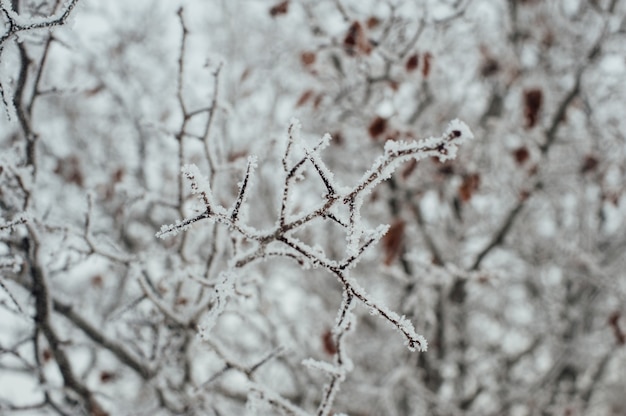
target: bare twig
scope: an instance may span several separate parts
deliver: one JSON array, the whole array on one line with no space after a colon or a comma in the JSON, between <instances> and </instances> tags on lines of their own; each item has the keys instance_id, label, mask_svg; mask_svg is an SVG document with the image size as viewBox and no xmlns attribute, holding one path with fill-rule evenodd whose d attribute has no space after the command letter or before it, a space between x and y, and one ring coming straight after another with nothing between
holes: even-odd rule
<instances>
[{"instance_id":1,"label":"bare twig","mask_svg":"<svg viewBox=\"0 0 626 416\"><path fill-rule=\"evenodd\" d=\"M87 321L70 305L54 299L53 304L54 310L62 315L70 321L77 327L83 331L90 339L113 354L124 364L132 369L144 379L148 380L153 377L154 371L135 357L123 347L116 342L108 338L98 329Z\"/></svg>"},{"instance_id":2,"label":"bare twig","mask_svg":"<svg viewBox=\"0 0 626 416\"><path fill-rule=\"evenodd\" d=\"M0 11L4 16L8 26L7 30L0 38L0 55L7 40L19 32L45 28L51 28L64 25L78 2L78 0L71 0L63 11L57 15L42 19L25 22L21 18L14 10L9 7L9 2L3 1L0 4Z\"/></svg>"},{"instance_id":3,"label":"bare twig","mask_svg":"<svg viewBox=\"0 0 626 416\"><path fill-rule=\"evenodd\" d=\"M425 351L427 347L425 339L416 333L410 322L372 299L349 274L349 269L354 266L366 249L384 234L386 226L366 233L361 218L360 211L364 196L385 179L389 178L393 172L403 161L437 156L440 160L455 158L458 143L473 137L464 123L453 121L443 136L410 143L401 143L388 142L382 155L354 186L345 188L336 184L330 172L317 153L327 145L329 137L325 136L312 151L306 151L304 156L290 167L289 160L299 126L297 122L293 122L289 129L289 137L282 163L285 176L282 201L277 226L267 231L259 232L237 221L237 215L245 196L250 167L244 177L236 203L230 213L215 200L209 185L195 166L186 166L183 170L184 174L191 183L192 193L197 194L204 206L204 211L197 215L172 225L162 227L157 236L163 238L187 229L192 225L205 219L224 224L232 231L244 237L251 242L256 242L256 247L237 257L230 263L235 267L241 268L254 261L264 258L269 244L281 243L291 250L283 251L268 250L276 255L294 258L300 263L322 267L338 278L350 298L355 298L399 329L406 339L409 350ZM337 224L343 224L350 239L346 258L339 262L331 260L292 236L293 231L305 226L316 218L328 218ZM326 200L317 207L294 218L289 218L289 191L293 185L296 176L304 166L305 161L309 161L327 189ZM330 209L339 204L347 205L349 209L348 219L343 219ZM157 305L176 321L183 323L175 317L155 299Z\"/></svg>"},{"instance_id":4,"label":"bare twig","mask_svg":"<svg viewBox=\"0 0 626 416\"><path fill-rule=\"evenodd\" d=\"M68 357L62 346L62 342L51 324L51 316L52 302L47 279L45 272L41 267L39 263L40 259L39 252L39 240L37 232L32 224L29 228L31 238L31 255L29 259L30 274L33 282L31 292L35 300L35 320L37 327L47 340L50 350L56 362L66 387L77 394L82 399L87 410L92 414L97 414L102 411L92 392L75 376Z\"/></svg>"}]
</instances>

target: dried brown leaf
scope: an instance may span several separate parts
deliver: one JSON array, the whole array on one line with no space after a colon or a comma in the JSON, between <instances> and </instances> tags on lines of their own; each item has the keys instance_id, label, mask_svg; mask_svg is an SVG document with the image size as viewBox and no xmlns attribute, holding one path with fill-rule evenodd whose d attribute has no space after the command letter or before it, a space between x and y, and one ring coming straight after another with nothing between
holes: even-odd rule
<instances>
[{"instance_id":1,"label":"dried brown leaf","mask_svg":"<svg viewBox=\"0 0 626 416\"><path fill-rule=\"evenodd\" d=\"M101 371L100 374L100 381L103 383L107 383L112 381L116 378L116 374L112 372L106 371Z\"/></svg>"},{"instance_id":2,"label":"dried brown leaf","mask_svg":"<svg viewBox=\"0 0 626 416\"><path fill-rule=\"evenodd\" d=\"M309 66L315 63L316 59L316 54L313 52L309 51L305 51L300 56L302 64L305 66Z\"/></svg>"},{"instance_id":3,"label":"dried brown leaf","mask_svg":"<svg viewBox=\"0 0 626 416\"><path fill-rule=\"evenodd\" d=\"M313 90L309 90L311 89L307 90L301 95L296 104L296 107L300 107L306 104L310 99L313 95Z\"/></svg>"},{"instance_id":4,"label":"dried brown leaf","mask_svg":"<svg viewBox=\"0 0 626 416\"><path fill-rule=\"evenodd\" d=\"M412 54L407 60L405 64L405 69L406 67L407 72L411 72L417 69L417 68L419 64L419 55L417 54Z\"/></svg>"},{"instance_id":5,"label":"dried brown leaf","mask_svg":"<svg viewBox=\"0 0 626 416\"><path fill-rule=\"evenodd\" d=\"M316 109L318 109L321 104L324 97L324 95L322 94L317 94L315 97L313 104L313 108Z\"/></svg>"},{"instance_id":6,"label":"dried brown leaf","mask_svg":"<svg viewBox=\"0 0 626 416\"><path fill-rule=\"evenodd\" d=\"M405 222L398 218L391 226L381 241L385 256L384 260L384 264L388 266L401 255L404 241L404 236Z\"/></svg>"},{"instance_id":7,"label":"dried brown leaf","mask_svg":"<svg viewBox=\"0 0 626 416\"><path fill-rule=\"evenodd\" d=\"M464 177L462 183L459 188L459 198L464 202L468 202L471 198L474 193L478 188L480 184L480 176L477 172L472 174L469 174Z\"/></svg>"},{"instance_id":8,"label":"dried brown leaf","mask_svg":"<svg viewBox=\"0 0 626 416\"><path fill-rule=\"evenodd\" d=\"M539 113L541 109L543 101L543 93L541 89L536 88L532 89L524 90L524 114L526 122L526 128L530 129L534 127L538 120Z\"/></svg>"},{"instance_id":9,"label":"dried brown leaf","mask_svg":"<svg viewBox=\"0 0 626 416\"><path fill-rule=\"evenodd\" d=\"M451 161L447 161L442 163L437 160L439 159L433 159L442 165L438 168L438 169L437 173L443 176L449 176L454 174L455 173L455 169L453 164Z\"/></svg>"},{"instance_id":10,"label":"dried brown leaf","mask_svg":"<svg viewBox=\"0 0 626 416\"><path fill-rule=\"evenodd\" d=\"M432 55L430 52L426 52L423 56L423 60L422 73L423 77L427 79L430 74L431 70L431 65Z\"/></svg>"},{"instance_id":11,"label":"dried brown leaf","mask_svg":"<svg viewBox=\"0 0 626 416\"><path fill-rule=\"evenodd\" d=\"M340 131L336 131L331 135L332 137L332 142L330 142L340 146L342 145L344 141L344 137L342 133Z\"/></svg>"},{"instance_id":12,"label":"dried brown leaf","mask_svg":"<svg viewBox=\"0 0 626 416\"><path fill-rule=\"evenodd\" d=\"M499 71L500 67L498 61L493 58L490 57L486 57L483 62L480 69L480 72L483 77L489 77L494 75Z\"/></svg>"},{"instance_id":13,"label":"dried brown leaf","mask_svg":"<svg viewBox=\"0 0 626 416\"><path fill-rule=\"evenodd\" d=\"M379 116L377 116L370 124L368 128L368 132L373 139L375 139L382 135L386 131L388 123L387 119Z\"/></svg>"},{"instance_id":14,"label":"dried brown leaf","mask_svg":"<svg viewBox=\"0 0 626 416\"><path fill-rule=\"evenodd\" d=\"M418 163L415 159L411 159L408 163L406 163L404 168L402 169L401 174L402 179L405 180L414 172L416 168Z\"/></svg>"},{"instance_id":15,"label":"dried brown leaf","mask_svg":"<svg viewBox=\"0 0 626 416\"><path fill-rule=\"evenodd\" d=\"M599 164L599 160L596 156L589 154L588 153L583 160L580 171L583 174L595 171Z\"/></svg>"},{"instance_id":16,"label":"dried brown leaf","mask_svg":"<svg viewBox=\"0 0 626 416\"><path fill-rule=\"evenodd\" d=\"M513 151L512 153L515 160L518 165L522 165L528 160L530 156L530 152L529 151L525 146L521 146Z\"/></svg>"},{"instance_id":17,"label":"dried brown leaf","mask_svg":"<svg viewBox=\"0 0 626 416\"><path fill-rule=\"evenodd\" d=\"M613 331L616 342L620 345L626 344L626 334L620 326L619 320L621 314L619 310L616 310L609 316L608 323L611 327Z\"/></svg>"},{"instance_id":18,"label":"dried brown leaf","mask_svg":"<svg viewBox=\"0 0 626 416\"><path fill-rule=\"evenodd\" d=\"M81 187L83 186L84 182L84 177L80 162L79 157L75 155L72 155L65 158L58 160L54 172L55 173L60 176L68 183L73 183Z\"/></svg>"},{"instance_id":19,"label":"dried brown leaf","mask_svg":"<svg viewBox=\"0 0 626 416\"><path fill-rule=\"evenodd\" d=\"M372 45L366 35L365 30L360 22L354 21L349 28L343 42L346 51L348 55L352 56L358 53L366 54L370 53L372 49Z\"/></svg>"},{"instance_id":20,"label":"dried brown leaf","mask_svg":"<svg viewBox=\"0 0 626 416\"><path fill-rule=\"evenodd\" d=\"M337 352L337 347L332 333L330 329L326 329L322 335L322 342L324 351L329 355L335 355Z\"/></svg>"},{"instance_id":21,"label":"dried brown leaf","mask_svg":"<svg viewBox=\"0 0 626 416\"><path fill-rule=\"evenodd\" d=\"M104 280L102 276L103 275L98 274L91 277L90 281L92 286L96 288L102 288L103 286Z\"/></svg>"},{"instance_id":22,"label":"dried brown leaf","mask_svg":"<svg viewBox=\"0 0 626 416\"><path fill-rule=\"evenodd\" d=\"M376 27L380 24L380 19L374 16L370 16L367 20L366 22L366 26L368 29L372 29Z\"/></svg>"},{"instance_id":23,"label":"dried brown leaf","mask_svg":"<svg viewBox=\"0 0 626 416\"><path fill-rule=\"evenodd\" d=\"M277 16L286 14L288 12L289 4L289 0L285 0L285 1L279 3L270 8L269 12L270 16L275 17Z\"/></svg>"}]
</instances>

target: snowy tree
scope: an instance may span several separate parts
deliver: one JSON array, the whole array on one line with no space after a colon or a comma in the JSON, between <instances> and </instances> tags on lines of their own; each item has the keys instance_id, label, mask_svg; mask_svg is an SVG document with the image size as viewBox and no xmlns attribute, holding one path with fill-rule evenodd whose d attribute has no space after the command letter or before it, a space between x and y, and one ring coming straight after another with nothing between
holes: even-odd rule
<instances>
[{"instance_id":1,"label":"snowy tree","mask_svg":"<svg viewBox=\"0 0 626 416\"><path fill-rule=\"evenodd\" d=\"M625 413L626 266L626 125L622 116L626 93L626 5L615 0L408 1L396 0L98 2L94 0L2 0L0 39L0 145L0 413L11 415L269 414L302 415L617 415Z\"/></svg>"}]
</instances>

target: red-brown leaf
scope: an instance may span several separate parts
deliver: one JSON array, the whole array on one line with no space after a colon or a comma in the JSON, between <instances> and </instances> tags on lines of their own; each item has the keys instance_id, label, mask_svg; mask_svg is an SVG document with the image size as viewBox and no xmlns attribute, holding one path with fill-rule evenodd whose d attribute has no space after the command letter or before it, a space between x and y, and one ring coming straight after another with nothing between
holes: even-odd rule
<instances>
[{"instance_id":1,"label":"red-brown leaf","mask_svg":"<svg viewBox=\"0 0 626 416\"><path fill-rule=\"evenodd\" d=\"M332 142L330 143L334 143L336 145L340 146L343 144L344 140L343 134L339 131L335 131L331 136L332 136Z\"/></svg>"},{"instance_id":2,"label":"red-brown leaf","mask_svg":"<svg viewBox=\"0 0 626 416\"><path fill-rule=\"evenodd\" d=\"M530 152L529 151L525 146L522 146L513 151L513 156L515 160L518 165L522 165L528 160L530 156Z\"/></svg>"},{"instance_id":3,"label":"red-brown leaf","mask_svg":"<svg viewBox=\"0 0 626 416\"><path fill-rule=\"evenodd\" d=\"M374 16L372 16L368 18L366 22L366 25L368 29L372 29L376 27L380 24L380 19Z\"/></svg>"},{"instance_id":4,"label":"red-brown leaf","mask_svg":"<svg viewBox=\"0 0 626 416\"><path fill-rule=\"evenodd\" d=\"M387 119L379 116L372 121L368 128L368 132L373 139L377 138L385 132L387 128Z\"/></svg>"},{"instance_id":5,"label":"red-brown leaf","mask_svg":"<svg viewBox=\"0 0 626 416\"><path fill-rule=\"evenodd\" d=\"M356 48L358 42L358 38L362 35L363 29L358 21L355 21L350 27L343 41L344 45L349 52L353 53Z\"/></svg>"},{"instance_id":6,"label":"red-brown leaf","mask_svg":"<svg viewBox=\"0 0 626 416\"><path fill-rule=\"evenodd\" d=\"M271 7L269 12L270 16L274 17L285 14L288 12L289 4L289 0L286 0L282 2L277 4L272 7Z\"/></svg>"},{"instance_id":7,"label":"red-brown leaf","mask_svg":"<svg viewBox=\"0 0 626 416\"><path fill-rule=\"evenodd\" d=\"M450 161L446 161L446 162L441 163L441 165L438 169L438 173L443 176L449 176L454 174L455 172L454 166ZM437 158L433 159L438 162Z\"/></svg>"},{"instance_id":8,"label":"red-brown leaf","mask_svg":"<svg viewBox=\"0 0 626 416\"><path fill-rule=\"evenodd\" d=\"M316 60L316 54L310 51L306 51L301 54L301 61L304 66L309 66L313 64Z\"/></svg>"},{"instance_id":9,"label":"red-brown leaf","mask_svg":"<svg viewBox=\"0 0 626 416\"><path fill-rule=\"evenodd\" d=\"M385 253L384 264L388 266L392 264L394 260L400 256L403 247L405 223L403 220L399 219L392 224L389 230L382 239L382 246Z\"/></svg>"},{"instance_id":10,"label":"red-brown leaf","mask_svg":"<svg viewBox=\"0 0 626 416\"><path fill-rule=\"evenodd\" d=\"M414 172L417 166L417 162L415 159L411 159L408 163L406 163L404 168L402 169L401 174L402 179L405 180Z\"/></svg>"},{"instance_id":11,"label":"red-brown leaf","mask_svg":"<svg viewBox=\"0 0 626 416\"><path fill-rule=\"evenodd\" d=\"M480 178L479 174L475 173L471 174L465 176L462 183L459 188L459 196L461 201L465 202L469 201L474 193L478 188L480 184Z\"/></svg>"},{"instance_id":12,"label":"red-brown leaf","mask_svg":"<svg viewBox=\"0 0 626 416\"><path fill-rule=\"evenodd\" d=\"M417 54L412 54L407 60L405 64L405 69L406 67L407 72L411 72L417 69L419 62L419 55Z\"/></svg>"},{"instance_id":13,"label":"red-brown leaf","mask_svg":"<svg viewBox=\"0 0 626 416\"><path fill-rule=\"evenodd\" d=\"M538 120L539 113L541 109L543 101L543 93L541 89L535 88L534 89L524 90L524 114L526 122L526 128L533 128L536 124Z\"/></svg>"},{"instance_id":14,"label":"red-brown leaf","mask_svg":"<svg viewBox=\"0 0 626 416\"><path fill-rule=\"evenodd\" d=\"M332 333L331 330L327 329L328 330L325 330L322 336L323 350L329 355L335 355L337 352L337 347Z\"/></svg>"},{"instance_id":15,"label":"red-brown leaf","mask_svg":"<svg viewBox=\"0 0 626 416\"><path fill-rule=\"evenodd\" d=\"M519 199L520 201L524 201L528 199L531 195L531 193L529 190L525 189L524 189L519 192Z\"/></svg>"},{"instance_id":16,"label":"red-brown leaf","mask_svg":"<svg viewBox=\"0 0 626 416\"><path fill-rule=\"evenodd\" d=\"M499 62L494 59L490 57L486 57L481 66L480 72L483 77L487 77L491 76L495 74L499 71L500 67Z\"/></svg>"},{"instance_id":17,"label":"red-brown leaf","mask_svg":"<svg viewBox=\"0 0 626 416\"><path fill-rule=\"evenodd\" d=\"M313 108L315 109L318 109L321 104L324 97L323 94L317 94L315 97L313 104Z\"/></svg>"},{"instance_id":18,"label":"red-brown leaf","mask_svg":"<svg viewBox=\"0 0 626 416\"><path fill-rule=\"evenodd\" d=\"M615 311L609 316L608 323L612 328L616 342L620 345L626 344L626 334L621 328L619 323L620 315L620 311Z\"/></svg>"},{"instance_id":19,"label":"red-brown leaf","mask_svg":"<svg viewBox=\"0 0 626 416\"><path fill-rule=\"evenodd\" d=\"M115 183L116 184L121 182L124 177L125 172L123 168L118 168L113 172L112 179L113 183Z\"/></svg>"},{"instance_id":20,"label":"red-brown leaf","mask_svg":"<svg viewBox=\"0 0 626 416\"><path fill-rule=\"evenodd\" d=\"M431 65L432 55L430 52L426 52L423 56L422 76L427 79L431 71Z\"/></svg>"},{"instance_id":21,"label":"red-brown leaf","mask_svg":"<svg viewBox=\"0 0 626 416\"><path fill-rule=\"evenodd\" d=\"M106 383L111 381L115 379L116 378L116 374L108 371L101 371L100 376L100 380L102 383Z\"/></svg>"},{"instance_id":22,"label":"red-brown leaf","mask_svg":"<svg viewBox=\"0 0 626 416\"><path fill-rule=\"evenodd\" d=\"M370 42L367 38L363 27L361 23L357 21L354 21L348 30L343 42L347 53L351 56L356 54L357 52L365 54L369 54L372 50L372 46Z\"/></svg>"},{"instance_id":23,"label":"red-brown leaf","mask_svg":"<svg viewBox=\"0 0 626 416\"><path fill-rule=\"evenodd\" d=\"M593 155L586 155L583 161L581 168L581 173L585 174L594 171L597 167L599 163L599 162L598 158Z\"/></svg>"},{"instance_id":24,"label":"red-brown leaf","mask_svg":"<svg viewBox=\"0 0 626 416\"><path fill-rule=\"evenodd\" d=\"M58 160L54 172L60 176L68 183L73 183L80 187L82 187L84 183L84 177L83 172L81 168L81 163L79 157L75 155L71 155L62 159Z\"/></svg>"},{"instance_id":25,"label":"red-brown leaf","mask_svg":"<svg viewBox=\"0 0 626 416\"><path fill-rule=\"evenodd\" d=\"M104 280L102 276L98 274L91 277L91 285L96 288L102 288Z\"/></svg>"},{"instance_id":26,"label":"red-brown leaf","mask_svg":"<svg viewBox=\"0 0 626 416\"><path fill-rule=\"evenodd\" d=\"M311 90L306 90L300 97L297 102L296 105L296 107L300 107L307 103L313 95L313 91Z\"/></svg>"}]
</instances>

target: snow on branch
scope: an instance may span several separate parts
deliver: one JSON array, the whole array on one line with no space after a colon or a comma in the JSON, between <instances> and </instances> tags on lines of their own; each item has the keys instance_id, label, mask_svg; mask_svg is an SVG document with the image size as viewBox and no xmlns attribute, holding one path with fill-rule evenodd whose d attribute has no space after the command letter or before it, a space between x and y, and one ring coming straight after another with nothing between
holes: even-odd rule
<instances>
[{"instance_id":1,"label":"snow on branch","mask_svg":"<svg viewBox=\"0 0 626 416\"><path fill-rule=\"evenodd\" d=\"M300 122L295 118L290 121L290 125L288 129L288 140L287 145L282 161L283 169L286 174L292 169L288 167L288 160L294 143L296 139L299 139L300 134L301 126Z\"/></svg>"},{"instance_id":2,"label":"snow on branch","mask_svg":"<svg viewBox=\"0 0 626 416\"><path fill-rule=\"evenodd\" d=\"M354 307L354 295L344 289L343 296L343 300L338 312L334 328L332 332L335 350L334 359L334 364L332 364L311 359L306 360L302 363L307 367L325 372L330 376L330 381L325 387L323 396L317 411L317 416L326 416L331 412L334 399L340 388L340 384L344 381L347 372L353 370L353 364L346 353L345 342L345 337L353 327L353 323L354 315L352 311Z\"/></svg>"},{"instance_id":3,"label":"snow on branch","mask_svg":"<svg viewBox=\"0 0 626 416\"><path fill-rule=\"evenodd\" d=\"M210 339L209 333L216 323L218 318L224 311L229 298L233 297L235 292L235 280L237 277L234 273L222 272L219 283L215 287L213 295L213 304L210 310L204 317L202 321L198 326L198 334L201 339Z\"/></svg>"},{"instance_id":4,"label":"snow on branch","mask_svg":"<svg viewBox=\"0 0 626 416\"><path fill-rule=\"evenodd\" d=\"M373 314L381 316L400 331L405 338L408 349L412 351L427 351L427 341L415 331L413 324L407 319L371 298L350 274L350 269L358 263L365 250L381 239L388 229L385 224L369 230L361 217L360 211L365 197L377 185L389 177L404 162L411 159L419 160L430 157L436 157L443 161L455 158L459 144L473 138L471 131L462 121L452 120L443 135L412 142L387 142L383 152L356 184L348 187L340 186L322 159L321 152L329 143L330 135L325 135L311 151L303 147L304 155L293 162L293 149L299 139L300 123L293 119L288 130L288 141L282 160L284 178L281 205L275 227L267 230L258 230L244 223L239 212L247 202L252 174L256 165L256 158L249 158L237 198L229 210L218 203L209 184L195 165L185 165L182 170L184 176L190 181L192 194L197 195L204 206L204 212L171 225L162 227L156 236L163 238L186 230L193 224L206 219L226 225L232 233L245 237L253 247L234 257L229 264L231 268L242 268L258 260L276 257L294 258L304 269L310 266L323 268L338 279L343 286L344 295L351 301L343 305L352 305L353 298L359 301ZM345 257L339 261L328 258L323 250L312 247L297 239L293 232L307 227L315 219L320 219L338 224L346 232L347 244ZM321 204L306 211L293 215L297 208L289 201L289 196L308 162L322 181L327 192ZM342 204L348 207L348 213L341 216L335 208ZM315 367L326 370L326 366L310 362ZM338 330L337 334L342 334L345 330ZM337 382L341 378L334 375Z\"/></svg>"},{"instance_id":5,"label":"snow on branch","mask_svg":"<svg viewBox=\"0 0 626 416\"><path fill-rule=\"evenodd\" d=\"M430 157L436 157L442 162L456 158L458 145L474 137L467 125L456 119L449 123L445 133L439 137L431 137L419 141L405 142L387 141L384 148L384 154L380 156L371 168L363 175L361 179L344 198L344 204L370 192L373 188L383 181L391 177L392 173L404 162L413 159L417 161Z\"/></svg>"},{"instance_id":6,"label":"snow on branch","mask_svg":"<svg viewBox=\"0 0 626 416\"><path fill-rule=\"evenodd\" d=\"M250 387L246 406L247 410L247 414L252 415L267 414L271 414L277 411L281 414L292 416L310 416L310 414L298 407L294 405L284 398L260 384L256 383L250 383Z\"/></svg>"},{"instance_id":7,"label":"snow on branch","mask_svg":"<svg viewBox=\"0 0 626 416\"><path fill-rule=\"evenodd\" d=\"M232 222L237 222L240 212L241 205L245 202L249 193L251 178L253 172L256 167L257 162L257 158L253 156L248 158L246 171L245 175L243 179L239 184L239 191L238 196L231 211L230 217Z\"/></svg>"},{"instance_id":8,"label":"snow on branch","mask_svg":"<svg viewBox=\"0 0 626 416\"><path fill-rule=\"evenodd\" d=\"M22 262L21 258L13 257L15 258L4 259L0 258L0 270L6 269L10 269L14 273L19 272ZM6 285L0 279L0 289L2 289L9 298L19 313L24 315L26 313L24 311L15 297ZM1 304L5 302L0 302Z\"/></svg>"},{"instance_id":9,"label":"snow on branch","mask_svg":"<svg viewBox=\"0 0 626 416\"><path fill-rule=\"evenodd\" d=\"M307 158L315 168L328 192L329 197L333 197L337 194L334 183L334 175L327 167L320 156L320 151L327 147L330 141L331 137L329 134L325 134L320 142L313 151L306 151Z\"/></svg>"},{"instance_id":10,"label":"snow on branch","mask_svg":"<svg viewBox=\"0 0 626 416\"><path fill-rule=\"evenodd\" d=\"M3 221L5 220L0 219L0 231L13 231L14 228L18 225L24 224L28 221L28 217L24 214L20 214L22 215L18 215L13 219L7 222Z\"/></svg>"},{"instance_id":11,"label":"snow on branch","mask_svg":"<svg viewBox=\"0 0 626 416\"><path fill-rule=\"evenodd\" d=\"M197 195L199 199L203 202L208 213L215 209L217 213L219 206L214 200L210 187L208 179L201 174L197 166L192 164L193 165L184 165L181 170L184 176L190 181L192 194Z\"/></svg>"},{"instance_id":12,"label":"snow on branch","mask_svg":"<svg viewBox=\"0 0 626 416\"><path fill-rule=\"evenodd\" d=\"M0 36L0 57L1 59L5 43L12 37L21 32L27 32L40 29L51 29L57 26L61 26L65 24L69 18L78 1L79 0L71 0L64 2L63 10L55 15L45 18L32 18L23 16L17 13L13 8L12 2L8 0L0 0L0 15L3 17L5 30ZM0 82L0 100L4 107L9 120L14 120L16 110L11 97L13 93L9 85L3 85Z\"/></svg>"},{"instance_id":13,"label":"snow on branch","mask_svg":"<svg viewBox=\"0 0 626 416\"><path fill-rule=\"evenodd\" d=\"M8 28L6 32L0 36L0 52L1 52L5 41L18 32L47 28L51 28L65 24L76 5L79 0L72 0L65 2L63 10L56 15L41 19L37 19L27 18L17 13L14 9L10 1L6 0L0 0L0 10L6 21Z\"/></svg>"}]
</instances>

